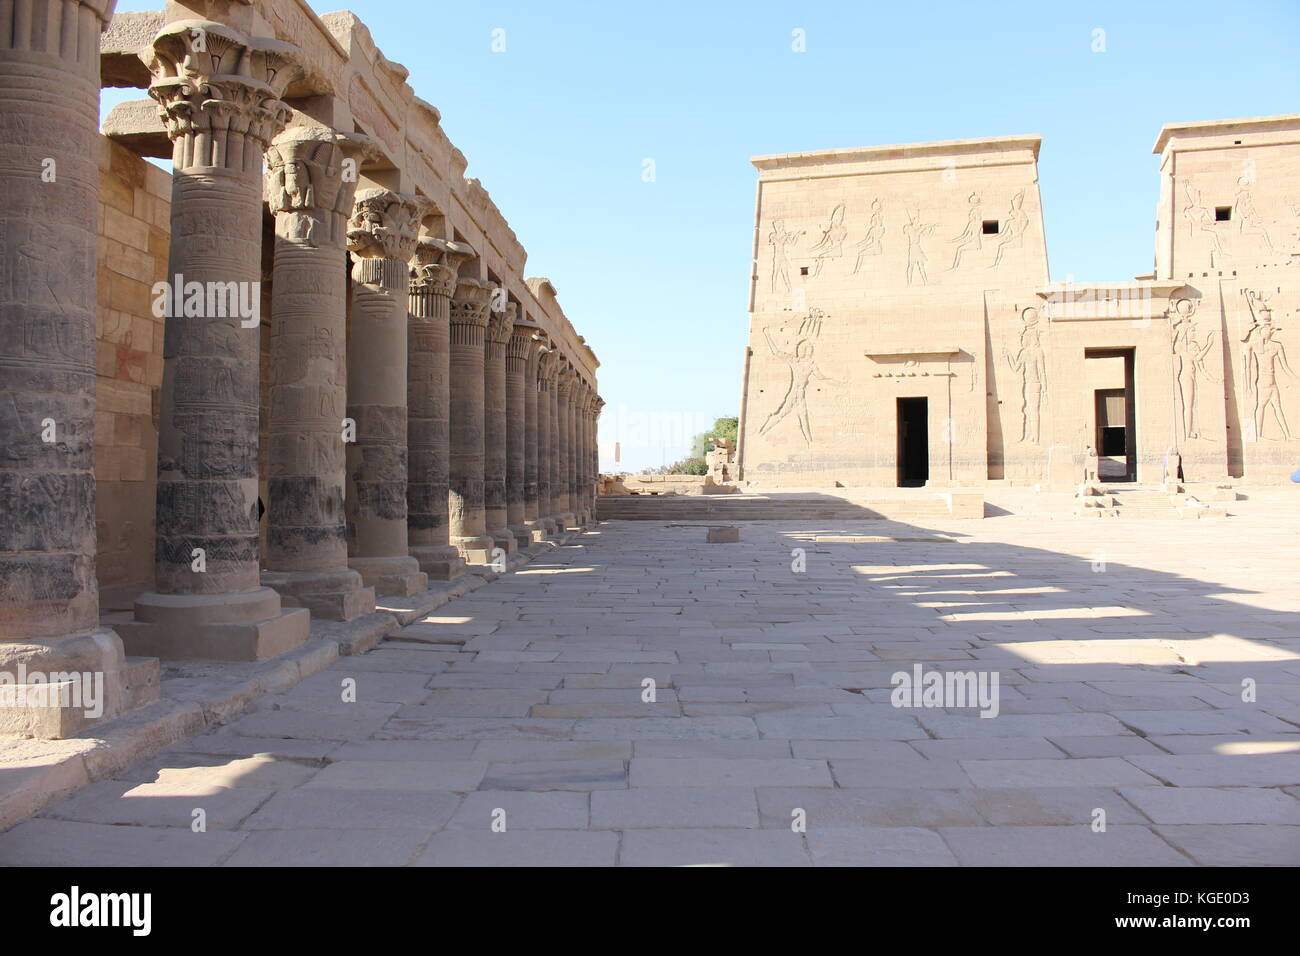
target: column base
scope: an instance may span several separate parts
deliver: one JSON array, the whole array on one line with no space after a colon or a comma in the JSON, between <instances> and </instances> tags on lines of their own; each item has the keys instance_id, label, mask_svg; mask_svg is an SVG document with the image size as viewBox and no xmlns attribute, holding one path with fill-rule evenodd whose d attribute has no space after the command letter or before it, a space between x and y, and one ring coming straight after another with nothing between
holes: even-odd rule
<instances>
[{"instance_id":1,"label":"column base","mask_svg":"<svg viewBox=\"0 0 1300 956\"><path fill-rule=\"evenodd\" d=\"M482 536L453 538L453 543L467 565L489 565L492 560L492 552L496 546L494 539L489 536Z\"/></svg>"},{"instance_id":2,"label":"column base","mask_svg":"<svg viewBox=\"0 0 1300 956\"><path fill-rule=\"evenodd\" d=\"M577 528L575 515L571 512L566 512L556 517L561 530L576 530Z\"/></svg>"},{"instance_id":3,"label":"column base","mask_svg":"<svg viewBox=\"0 0 1300 956\"><path fill-rule=\"evenodd\" d=\"M135 601L135 620L118 624L117 628L128 654L166 659L205 659L235 661L259 661L279 656L303 644L309 638L310 612L305 608L283 609L279 595L269 587L260 587L249 591L226 594L172 594L144 593Z\"/></svg>"},{"instance_id":4,"label":"column base","mask_svg":"<svg viewBox=\"0 0 1300 956\"><path fill-rule=\"evenodd\" d=\"M545 541L549 534L547 528L543 519L529 519L525 521L524 528L529 535L530 543L539 543Z\"/></svg>"},{"instance_id":5,"label":"column base","mask_svg":"<svg viewBox=\"0 0 1300 956\"><path fill-rule=\"evenodd\" d=\"M428 577L420 569L418 561L409 555L404 557L350 557L348 563L350 568L360 573L363 582L368 586L373 587L378 595L408 597L428 589Z\"/></svg>"},{"instance_id":6,"label":"column base","mask_svg":"<svg viewBox=\"0 0 1300 956\"><path fill-rule=\"evenodd\" d=\"M524 525L518 525L509 527L510 532L514 537L517 545L517 549L522 550L530 546L533 542L532 533L530 528Z\"/></svg>"},{"instance_id":7,"label":"column base","mask_svg":"<svg viewBox=\"0 0 1300 956\"><path fill-rule=\"evenodd\" d=\"M50 639L0 642L0 674L6 675L0 683L0 734L46 739L63 739L131 709L127 677L129 666L121 638L110 628L99 628L85 634Z\"/></svg>"},{"instance_id":8,"label":"column base","mask_svg":"<svg viewBox=\"0 0 1300 956\"><path fill-rule=\"evenodd\" d=\"M503 527L489 530L489 534L495 542L495 546L503 551L508 555L516 552L518 548L518 543L512 531L508 528Z\"/></svg>"},{"instance_id":9,"label":"column base","mask_svg":"<svg viewBox=\"0 0 1300 956\"><path fill-rule=\"evenodd\" d=\"M283 606L307 608L313 617L327 620L348 621L375 610L375 588L364 586L360 573L351 569L331 571L262 571L261 583L280 593Z\"/></svg>"},{"instance_id":10,"label":"column base","mask_svg":"<svg viewBox=\"0 0 1300 956\"><path fill-rule=\"evenodd\" d=\"M410 549L411 556L417 560L420 570L425 573L429 580L446 581L456 580L465 573L465 563L458 549L453 546L417 546Z\"/></svg>"}]
</instances>

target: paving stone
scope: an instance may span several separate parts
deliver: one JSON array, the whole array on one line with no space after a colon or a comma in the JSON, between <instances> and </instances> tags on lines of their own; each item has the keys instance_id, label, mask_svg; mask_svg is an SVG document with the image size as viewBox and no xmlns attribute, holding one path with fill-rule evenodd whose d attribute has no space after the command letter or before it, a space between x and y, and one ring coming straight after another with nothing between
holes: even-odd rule
<instances>
[{"instance_id":1,"label":"paving stone","mask_svg":"<svg viewBox=\"0 0 1300 956\"><path fill-rule=\"evenodd\" d=\"M293 787L308 780L316 774L322 764L320 760L301 761L280 759L267 755L240 757L209 754L191 754L171 752L135 765L117 776L118 781L156 782L193 787L205 785L216 787L251 787L267 789L277 789Z\"/></svg>"},{"instance_id":2,"label":"paving stone","mask_svg":"<svg viewBox=\"0 0 1300 956\"><path fill-rule=\"evenodd\" d=\"M744 717L721 716L693 718L601 718L578 720L571 736L578 740L594 739L601 740L634 740L658 738L677 740L727 740L753 738L758 735L754 720Z\"/></svg>"},{"instance_id":3,"label":"paving stone","mask_svg":"<svg viewBox=\"0 0 1300 956\"><path fill-rule=\"evenodd\" d=\"M242 830L290 830L347 828L362 829L407 829L427 831L444 826L461 803L462 794L434 791L368 790L299 788L277 793L241 824Z\"/></svg>"},{"instance_id":4,"label":"paving stone","mask_svg":"<svg viewBox=\"0 0 1300 956\"><path fill-rule=\"evenodd\" d=\"M591 794L591 826L602 829L738 827L757 827L759 821L753 789L737 787L642 787L625 790L598 791Z\"/></svg>"},{"instance_id":5,"label":"paving stone","mask_svg":"<svg viewBox=\"0 0 1300 956\"><path fill-rule=\"evenodd\" d=\"M985 822L965 797L954 791L913 788L843 789L801 788L759 788L757 794L763 827L790 827L793 809L802 808L806 813L808 827L898 826L910 827L979 826Z\"/></svg>"},{"instance_id":6,"label":"paving stone","mask_svg":"<svg viewBox=\"0 0 1300 956\"><path fill-rule=\"evenodd\" d=\"M190 829L107 825L36 818L22 823L0 834L0 858L6 866L81 867L184 867L213 865L227 856L245 840L247 834L211 829L204 833L194 833Z\"/></svg>"},{"instance_id":7,"label":"paving stone","mask_svg":"<svg viewBox=\"0 0 1300 956\"><path fill-rule=\"evenodd\" d=\"M1093 824L1095 809L1105 810L1105 825L1148 823L1148 819L1132 807L1113 789L1090 787L1017 787L1005 789L973 789L962 793L976 809L990 824L1018 826ZM1130 788L1135 792L1146 789L1156 790L1162 788Z\"/></svg>"},{"instance_id":8,"label":"paving stone","mask_svg":"<svg viewBox=\"0 0 1300 956\"><path fill-rule=\"evenodd\" d=\"M305 789L392 790L420 792L433 790L463 792L476 790L488 766L484 762L469 760L436 761L370 760L342 760L332 763L321 770L305 785Z\"/></svg>"},{"instance_id":9,"label":"paving stone","mask_svg":"<svg viewBox=\"0 0 1300 956\"><path fill-rule=\"evenodd\" d=\"M991 788L1080 786L1124 786L1159 785L1160 781L1118 758L1077 758L1079 759L963 760L961 765L976 786Z\"/></svg>"},{"instance_id":10,"label":"paving stone","mask_svg":"<svg viewBox=\"0 0 1300 956\"><path fill-rule=\"evenodd\" d=\"M520 761L570 760L581 761L611 759L629 759L633 752L633 744L627 741L514 740L500 740L486 739L475 742L473 758L493 762Z\"/></svg>"},{"instance_id":11,"label":"paving stone","mask_svg":"<svg viewBox=\"0 0 1300 956\"><path fill-rule=\"evenodd\" d=\"M795 740L844 740L889 739L902 740L923 738L927 736L915 720L899 716L845 717L794 717L763 715L755 718L755 723L763 736Z\"/></svg>"},{"instance_id":12,"label":"paving stone","mask_svg":"<svg viewBox=\"0 0 1300 956\"><path fill-rule=\"evenodd\" d=\"M497 762L490 765L480 784L482 790L565 790L582 791L624 788L628 786L628 773L626 763L621 759L599 760L552 760Z\"/></svg>"},{"instance_id":13,"label":"paving stone","mask_svg":"<svg viewBox=\"0 0 1300 956\"><path fill-rule=\"evenodd\" d=\"M1010 826L947 828L939 830L941 835L962 866L1041 866L1050 867L1073 866L1188 866L1192 863L1148 828L1141 826L1109 826L1105 832L1094 832L1090 825L1074 826Z\"/></svg>"},{"instance_id":14,"label":"paving stone","mask_svg":"<svg viewBox=\"0 0 1300 956\"><path fill-rule=\"evenodd\" d=\"M631 760L629 782L632 787L745 787L768 786L793 787L830 787L835 785L825 760L767 759L737 759L723 760L707 758L636 758Z\"/></svg>"},{"instance_id":15,"label":"paving stone","mask_svg":"<svg viewBox=\"0 0 1300 956\"><path fill-rule=\"evenodd\" d=\"M171 781L156 783L137 783L129 781L107 780L89 785L66 799L45 807L40 814L43 818L125 826L166 827L190 829L195 820L194 811L203 810L207 831L232 829L269 799L275 791L258 788L224 788L201 783Z\"/></svg>"},{"instance_id":16,"label":"paving stone","mask_svg":"<svg viewBox=\"0 0 1300 956\"><path fill-rule=\"evenodd\" d=\"M413 864L418 866L477 867L572 867L585 866L606 867L615 865L619 848L619 834L612 832L595 832L580 830L508 830L502 834L485 830L446 831L435 834Z\"/></svg>"},{"instance_id":17,"label":"paving stone","mask_svg":"<svg viewBox=\"0 0 1300 956\"><path fill-rule=\"evenodd\" d=\"M1054 737L1050 741L1070 756L1082 758L1120 756L1161 753L1161 749L1143 737L1132 736L1116 736L1112 737Z\"/></svg>"},{"instance_id":18,"label":"paving stone","mask_svg":"<svg viewBox=\"0 0 1300 956\"><path fill-rule=\"evenodd\" d=\"M374 740L365 740L340 744L329 754L332 761L359 760L389 760L415 762L433 762L481 759L475 752L479 744L475 741Z\"/></svg>"},{"instance_id":19,"label":"paving stone","mask_svg":"<svg viewBox=\"0 0 1300 956\"><path fill-rule=\"evenodd\" d=\"M1230 788L1139 787L1120 790L1124 797L1157 824L1262 824L1300 826L1300 801L1276 789Z\"/></svg>"},{"instance_id":20,"label":"paving stone","mask_svg":"<svg viewBox=\"0 0 1300 956\"><path fill-rule=\"evenodd\" d=\"M265 831L251 834L222 865L236 867L392 867L408 864L429 838L431 831L423 829L376 829L358 828L345 823L338 828Z\"/></svg>"},{"instance_id":21,"label":"paving stone","mask_svg":"<svg viewBox=\"0 0 1300 956\"><path fill-rule=\"evenodd\" d=\"M1300 754L1287 754L1227 755L1176 755L1136 756L1125 758L1130 763L1167 784L1180 787L1248 786L1265 787L1291 786L1300 783Z\"/></svg>"},{"instance_id":22,"label":"paving stone","mask_svg":"<svg viewBox=\"0 0 1300 956\"><path fill-rule=\"evenodd\" d=\"M940 789L957 789L971 786L971 781L959 763L952 760L922 760L871 759L867 760L830 760L830 766L836 785L845 788L907 788L920 787Z\"/></svg>"},{"instance_id":23,"label":"paving stone","mask_svg":"<svg viewBox=\"0 0 1300 956\"><path fill-rule=\"evenodd\" d=\"M446 828L450 830L479 830L490 832L494 821L498 816L494 811L503 809L506 830L563 829L586 829L589 823L589 797L588 793L558 791L542 792L483 790L467 795Z\"/></svg>"},{"instance_id":24,"label":"paving stone","mask_svg":"<svg viewBox=\"0 0 1300 956\"><path fill-rule=\"evenodd\" d=\"M938 834L933 831L914 827L832 827L808 828L807 843L815 864L819 866L955 866L958 862Z\"/></svg>"},{"instance_id":25,"label":"paving stone","mask_svg":"<svg viewBox=\"0 0 1300 956\"><path fill-rule=\"evenodd\" d=\"M1198 862L1207 866L1300 866L1300 827L1289 827L1238 825L1179 825L1175 826L1158 826L1154 829L1168 841L1181 849Z\"/></svg>"},{"instance_id":26,"label":"paving stone","mask_svg":"<svg viewBox=\"0 0 1300 956\"><path fill-rule=\"evenodd\" d=\"M660 829L628 830L623 833L620 866L810 866L810 859L801 834L776 830L738 829L720 829L711 830L691 829Z\"/></svg>"}]
</instances>

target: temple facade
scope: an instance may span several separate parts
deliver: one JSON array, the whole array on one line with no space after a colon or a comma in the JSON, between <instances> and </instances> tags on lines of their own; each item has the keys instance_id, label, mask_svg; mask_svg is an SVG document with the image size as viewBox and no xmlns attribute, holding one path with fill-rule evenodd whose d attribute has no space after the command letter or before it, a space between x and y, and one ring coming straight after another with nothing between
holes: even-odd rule
<instances>
[{"instance_id":1,"label":"temple facade","mask_svg":"<svg viewBox=\"0 0 1300 956\"><path fill-rule=\"evenodd\" d=\"M1282 483L1300 464L1300 340L1294 327L1300 299L1300 115L1165 125L1154 146L1161 163L1154 270L1127 282L1051 283L1037 169L1040 138L1019 136L755 157L759 176L737 470L742 481L756 487L975 486L994 481L1069 487L1095 462L1099 480Z\"/></svg>"},{"instance_id":2,"label":"temple facade","mask_svg":"<svg viewBox=\"0 0 1300 956\"><path fill-rule=\"evenodd\" d=\"M113 0L8 4L0 37L0 444L0 499L9 518L0 527L0 675L98 673L108 685L104 721L146 701L161 657L248 661L281 656L308 641L312 619L348 623L375 611L377 597L410 598L474 572L507 567L516 552L591 522L595 491L598 360L563 312L550 280L525 276L526 251L440 126L438 109L414 95L403 67L384 58L364 25L349 12L317 16L296 0L191 0L154 12L113 14ZM0 731L58 737L82 729L68 707L4 707ZM139 88L142 98L117 105L99 129L99 94L103 86ZM100 588L124 602L111 621L101 615ZM145 157L170 159L170 174Z\"/></svg>"}]
</instances>

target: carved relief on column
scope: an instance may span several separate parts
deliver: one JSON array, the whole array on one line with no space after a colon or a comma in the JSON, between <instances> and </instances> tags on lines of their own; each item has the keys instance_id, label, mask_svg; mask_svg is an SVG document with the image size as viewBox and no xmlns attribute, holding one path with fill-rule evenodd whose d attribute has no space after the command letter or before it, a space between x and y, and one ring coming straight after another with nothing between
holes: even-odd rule
<instances>
[{"instance_id":1,"label":"carved relief on column","mask_svg":"<svg viewBox=\"0 0 1300 956\"><path fill-rule=\"evenodd\" d=\"M467 563L483 564L490 562L494 541L487 533L484 508L484 344L492 286L490 282L472 278L459 278L450 308L450 424L449 519L451 543L457 546Z\"/></svg>"},{"instance_id":2,"label":"carved relief on column","mask_svg":"<svg viewBox=\"0 0 1300 956\"><path fill-rule=\"evenodd\" d=\"M409 550L432 580L452 580L464 573L464 562L458 549L450 543L448 509L450 381L449 372L451 298L456 288L458 263L474 254L468 245L425 235L419 239L411 266L408 377L408 431L409 477L407 489Z\"/></svg>"},{"instance_id":3,"label":"carved relief on column","mask_svg":"<svg viewBox=\"0 0 1300 956\"><path fill-rule=\"evenodd\" d=\"M374 589L364 586L359 572L349 569L344 511L346 375L346 240L359 166L374 149L370 138L310 125L290 128L275 139L267 153L266 198L275 221L272 311L266 566L263 582L277 590L287 602L308 607L315 616L347 621L374 609Z\"/></svg>"},{"instance_id":4,"label":"carved relief on column","mask_svg":"<svg viewBox=\"0 0 1300 956\"><path fill-rule=\"evenodd\" d=\"M425 198L369 187L357 192L346 238L353 257L353 301L347 353L347 417L355 427L354 440L347 443L347 517L350 565L380 593L408 596L427 587L427 579L408 550L407 511L407 369L409 262L415 251L420 220L429 205Z\"/></svg>"},{"instance_id":5,"label":"carved relief on column","mask_svg":"<svg viewBox=\"0 0 1300 956\"><path fill-rule=\"evenodd\" d=\"M282 613L279 594L260 585L258 538L259 325L264 151L292 114L279 97L300 71L295 47L273 39L247 36L222 24L189 19L168 24L154 39L150 93L174 146L170 261L172 306L167 313L159 431L155 594L143 594L135 604L135 621L121 631L131 654L258 660L287 651L307 638L308 612L298 609ZM189 308L193 289L205 296L206 308Z\"/></svg>"},{"instance_id":6,"label":"carved relief on column","mask_svg":"<svg viewBox=\"0 0 1300 956\"><path fill-rule=\"evenodd\" d=\"M577 475L576 480L578 500L576 510L583 526L589 526L591 522L590 496L588 490L591 484L590 465L589 459L591 443L590 434L590 409L592 394L590 387L584 382L581 387L578 401L575 411L575 418L578 435Z\"/></svg>"},{"instance_id":7,"label":"carved relief on column","mask_svg":"<svg viewBox=\"0 0 1300 956\"><path fill-rule=\"evenodd\" d=\"M531 532L526 523L526 493L528 425L527 412L527 383L530 358L535 349L534 337L538 327L520 314L515 314L506 348L506 494L507 526L521 548L531 544Z\"/></svg>"},{"instance_id":8,"label":"carved relief on column","mask_svg":"<svg viewBox=\"0 0 1300 956\"><path fill-rule=\"evenodd\" d=\"M514 303L507 303L500 312L490 312L485 336L484 377L485 398L484 415L485 478L484 482L485 518L488 533L494 540L496 547L508 554L517 551L517 540L509 529L506 496L507 438L506 350L513 328L517 307Z\"/></svg>"},{"instance_id":9,"label":"carved relief on column","mask_svg":"<svg viewBox=\"0 0 1300 956\"><path fill-rule=\"evenodd\" d=\"M524 475L523 500L524 524L533 542L545 538L545 529L539 524L538 489L539 427L538 404L538 363L542 347L540 329L534 326L525 346L525 360L523 377L524 427Z\"/></svg>"},{"instance_id":10,"label":"carved relief on column","mask_svg":"<svg viewBox=\"0 0 1300 956\"><path fill-rule=\"evenodd\" d=\"M112 13L113 0L65 4L22 20L9 3L0 12L0 249L0 467L0 672L11 683L24 683L23 672L94 671L104 675L104 719L124 709L122 642L112 630L100 627L96 576L95 475L96 212L99 198L98 141L99 35ZM81 708L24 707L13 701L0 709L0 732L56 739L79 731L89 720Z\"/></svg>"},{"instance_id":11,"label":"carved relief on column","mask_svg":"<svg viewBox=\"0 0 1300 956\"><path fill-rule=\"evenodd\" d=\"M558 375L556 390L556 406L558 443L557 510L563 529L575 527L576 517L574 513L572 490L572 424L571 403L573 390L577 381L576 373L567 362Z\"/></svg>"},{"instance_id":12,"label":"carved relief on column","mask_svg":"<svg viewBox=\"0 0 1300 956\"><path fill-rule=\"evenodd\" d=\"M553 535L557 530L552 489L555 447L553 412L553 389L557 352L543 339L538 342L536 366L537 408L537 522L542 528L544 534Z\"/></svg>"}]
</instances>

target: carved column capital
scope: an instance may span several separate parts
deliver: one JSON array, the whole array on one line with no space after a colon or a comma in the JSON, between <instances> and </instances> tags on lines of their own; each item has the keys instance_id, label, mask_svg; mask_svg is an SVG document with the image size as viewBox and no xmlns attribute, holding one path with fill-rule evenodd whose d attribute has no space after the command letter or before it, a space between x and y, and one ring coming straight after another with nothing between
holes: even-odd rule
<instances>
[{"instance_id":1,"label":"carved column capital","mask_svg":"<svg viewBox=\"0 0 1300 956\"><path fill-rule=\"evenodd\" d=\"M450 298L454 294L457 280L457 269L461 261L474 255L474 250L466 243L451 241L428 235L418 237L411 263L411 294L430 294Z\"/></svg>"},{"instance_id":2,"label":"carved column capital","mask_svg":"<svg viewBox=\"0 0 1300 956\"><path fill-rule=\"evenodd\" d=\"M293 111L281 99L288 84L301 74L300 51L291 44L265 37L250 37L224 24L198 19L171 22L155 36L149 68L153 78L148 94L159 104L159 115L175 148L173 160L175 169L220 168L243 173L260 171L263 151L285 127Z\"/></svg>"},{"instance_id":3,"label":"carved column capital","mask_svg":"<svg viewBox=\"0 0 1300 956\"><path fill-rule=\"evenodd\" d=\"M407 292L409 261L415 250L421 218L427 206L427 201L420 197L398 193L380 188L368 188L356 192L347 228L347 248L354 258L352 277L356 282L384 289Z\"/></svg>"},{"instance_id":4,"label":"carved column capital","mask_svg":"<svg viewBox=\"0 0 1300 956\"><path fill-rule=\"evenodd\" d=\"M562 401L568 402L578 381L578 377L572 366L566 364L558 373L556 386L558 395Z\"/></svg>"},{"instance_id":5,"label":"carved column capital","mask_svg":"<svg viewBox=\"0 0 1300 956\"><path fill-rule=\"evenodd\" d=\"M499 312L489 312L486 339L489 344L498 347L503 351L511 336L516 312L516 304L507 302L505 309Z\"/></svg>"},{"instance_id":6,"label":"carved column capital","mask_svg":"<svg viewBox=\"0 0 1300 956\"><path fill-rule=\"evenodd\" d=\"M451 322L453 326L471 326L484 329L488 323L488 310L494 284L486 280L461 277L457 282L456 287L451 303Z\"/></svg>"},{"instance_id":7,"label":"carved column capital","mask_svg":"<svg viewBox=\"0 0 1300 956\"><path fill-rule=\"evenodd\" d=\"M374 140L366 136L341 132L322 126L296 126L285 130L274 139L266 153L267 167L264 184L264 194L270 210L276 217L276 234L281 239L310 246L341 244L344 236L338 225L352 213L358 167L375 152Z\"/></svg>"}]
</instances>

